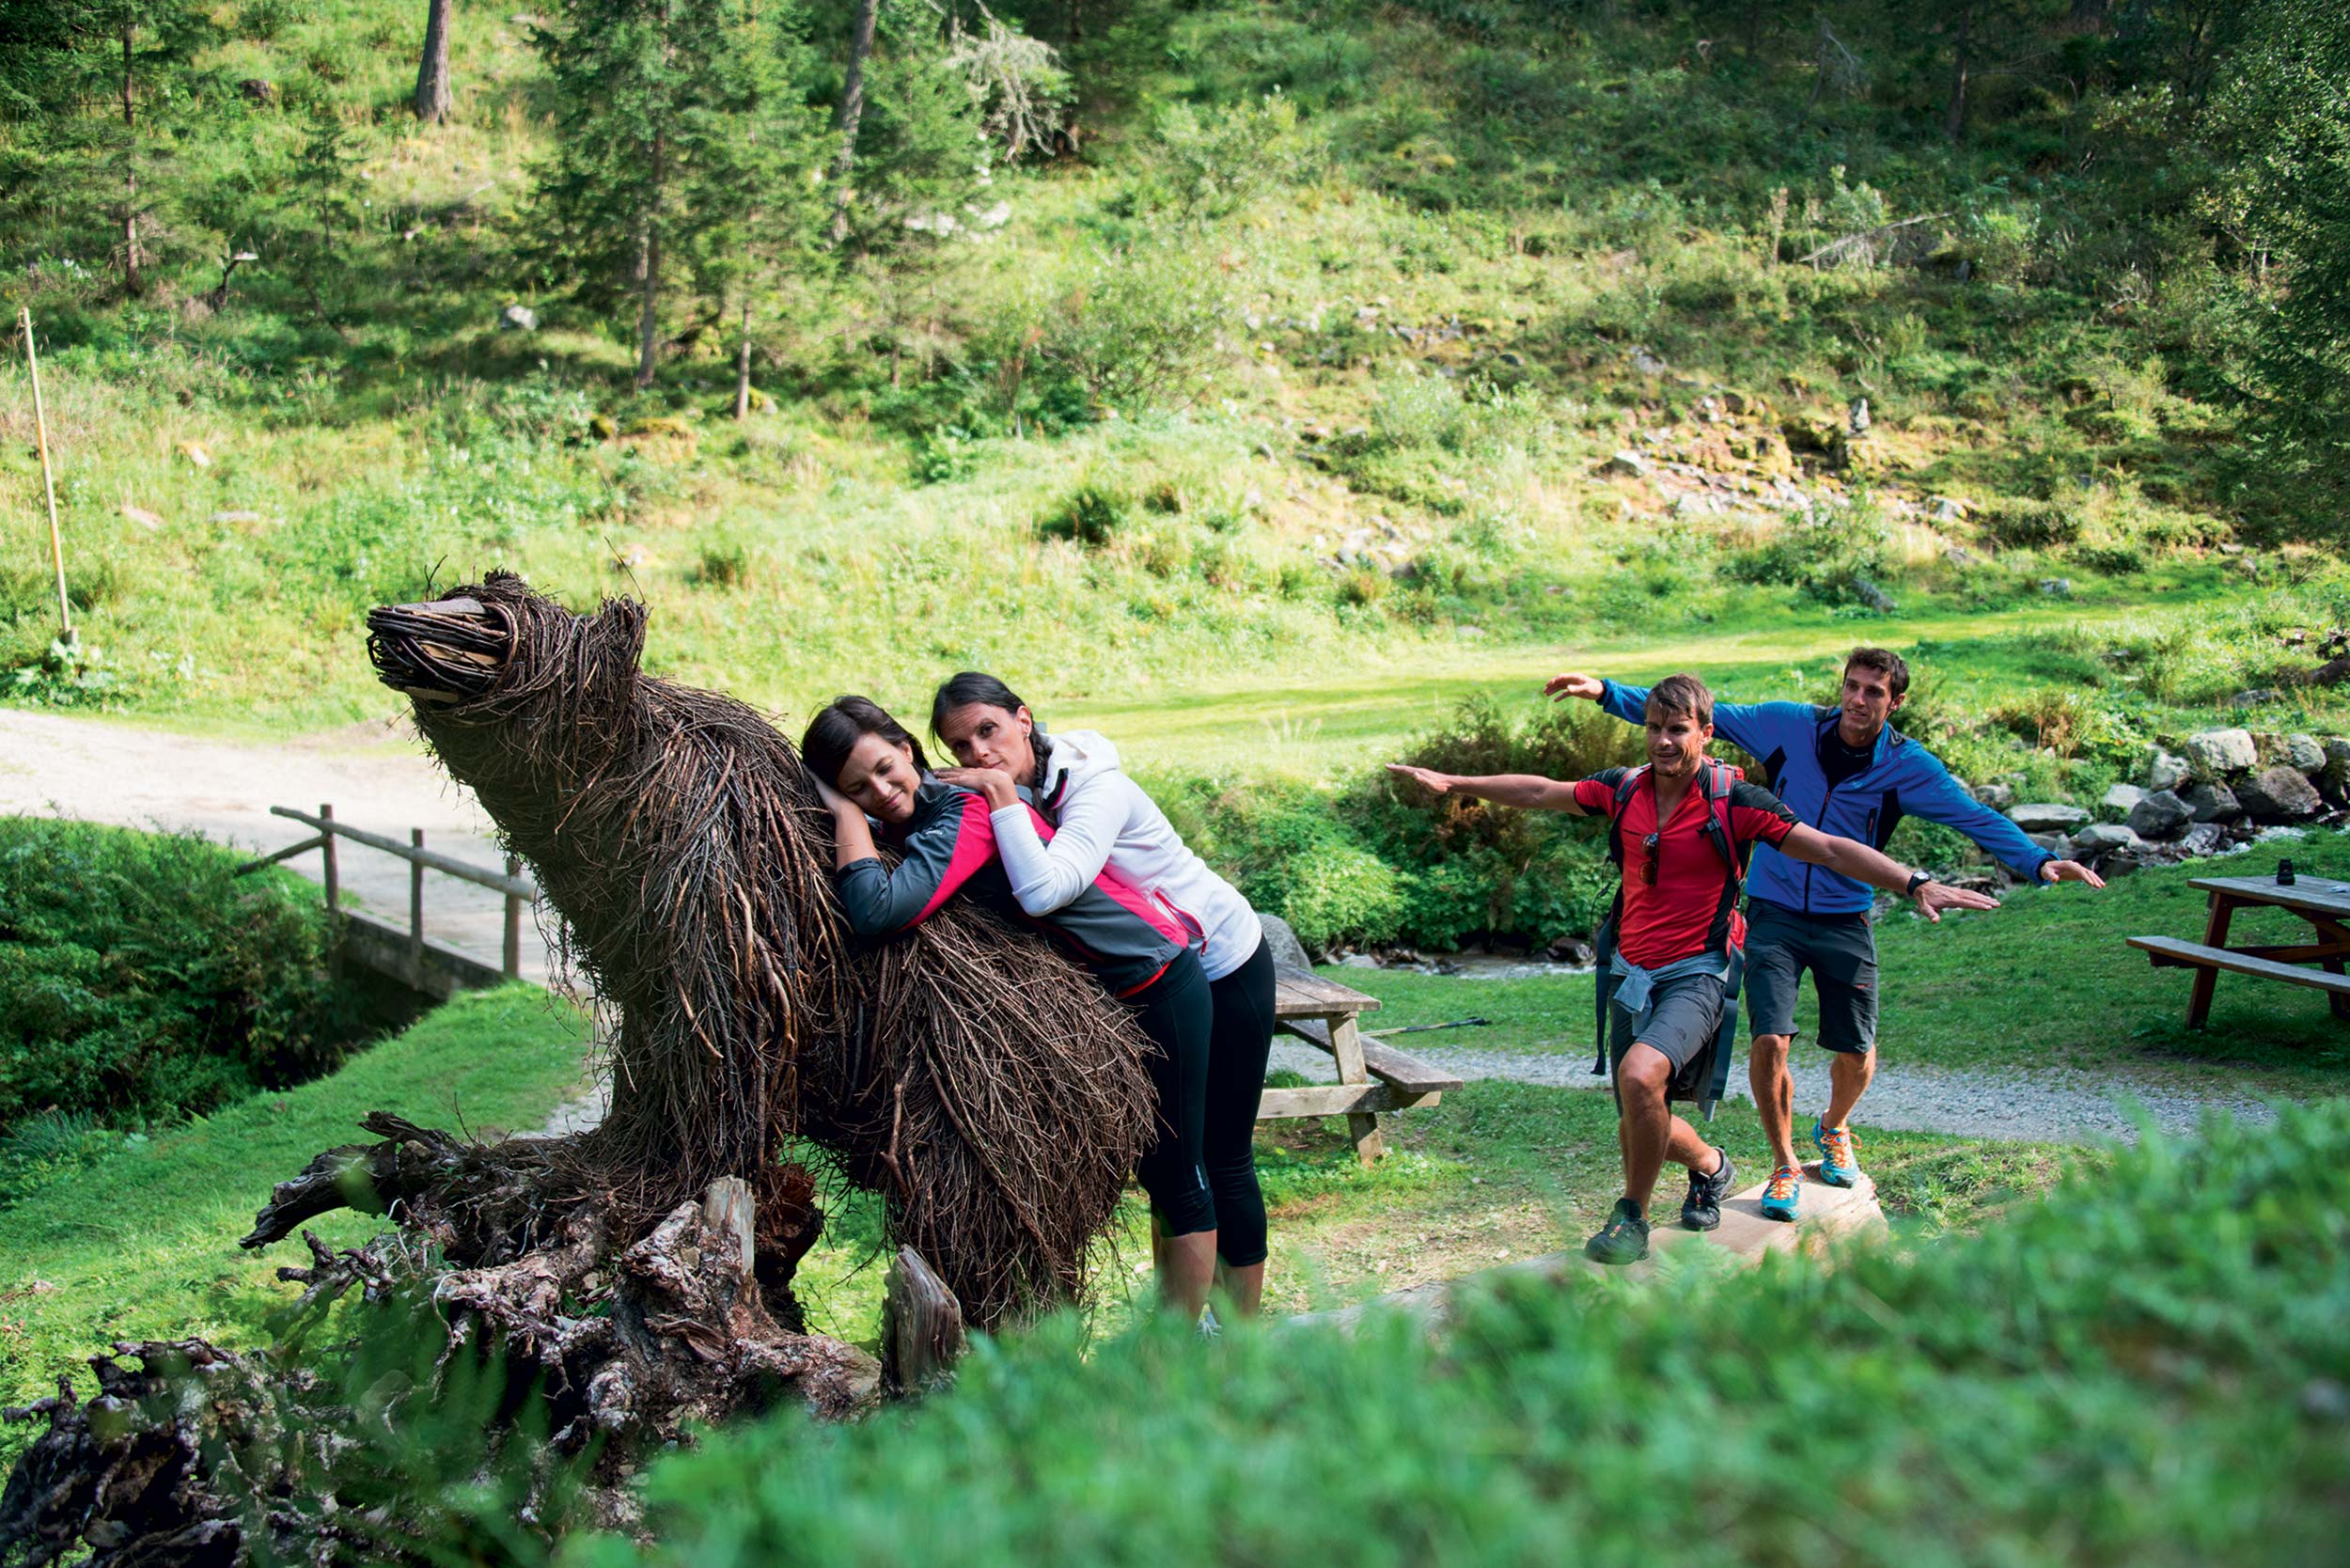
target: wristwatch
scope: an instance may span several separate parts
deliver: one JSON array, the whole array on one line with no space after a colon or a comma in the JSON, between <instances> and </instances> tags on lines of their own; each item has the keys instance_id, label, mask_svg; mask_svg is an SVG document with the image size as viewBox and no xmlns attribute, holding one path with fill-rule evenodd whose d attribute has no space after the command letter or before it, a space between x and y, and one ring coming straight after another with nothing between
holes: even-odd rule
<instances>
[{"instance_id":1,"label":"wristwatch","mask_svg":"<svg viewBox=\"0 0 2350 1568\"><path fill-rule=\"evenodd\" d=\"M1913 871L1904 889L1904 897L1914 898L1921 887L1935 880L1932 873L1928 870L1922 869Z\"/></svg>"}]
</instances>

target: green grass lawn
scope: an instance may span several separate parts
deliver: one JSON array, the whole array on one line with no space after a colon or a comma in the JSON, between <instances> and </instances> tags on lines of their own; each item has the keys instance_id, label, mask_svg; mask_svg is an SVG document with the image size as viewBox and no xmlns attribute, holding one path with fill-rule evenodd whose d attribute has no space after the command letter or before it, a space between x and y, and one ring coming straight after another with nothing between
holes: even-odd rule
<instances>
[{"instance_id":1,"label":"green grass lawn","mask_svg":"<svg viewBox=\"0 0 2350 1568\"><path fill-rule=\"evenodd\" d=\"M295 1175L321 1149L366 1138L354 1122L370 1109L384 1108L429 1125L528 1131L582 1085L587 1026L583 1015L538 989L514 987L458 998L326 1078L280 1093L267 1094L124 1148L86 1171L57 1180L0 1214L0 1403L20 1404L53 1389L52 1378L118 1339L203 1336L232 1346L256 1342L266 1312L294 1293L274 1278L276 1266L307 1261L297 1239L257 1253L236 1247L274 1184ZM373 1233L380 1222L345 1211L310 1222L322 1240L348 1247Z\"/></svg>"},{"instance_id":2,"label":"green grass lawn","mask_svg":"<svg viewBox=\"0 0 2350 1568\"><path fill-rule=\"evenodd\" d=\"M2332 1019L2323 994L2234 977L2220 979L2209 1027L2197 1032L2184 1027L2189 972L2155 969L2123 939L2136 933L2201 938L2205 895L2187 885L2192 877L2269 875L2282 857L2308 873L2350 878L2350 837L2321 831L2227 857L2118 878L2101 894L2074 886L2012 892L1998 912L1951 917L1934 926L1903 910L1888 916L1877 933L1882 980L1881 1057L1888 1064L2029 1071L2053 1064L2121 1074L2129 1082L2310 1095L2338 1092L2350 1081L2350 1027ZM1373 1027L1388 1027L1484 1015L1493 1027L1415 1035L1397 1042L1403 1049L1435 1045L1589 1056L1592 1038L1592 980L1589 976L1512 980L1463 980L1388 971L1329 969L1331 976L1381 997ZM2281 912L2248 912L2237 915L2232 944L2296 939L2310 928Z\"/></svg>"}]
</instances>

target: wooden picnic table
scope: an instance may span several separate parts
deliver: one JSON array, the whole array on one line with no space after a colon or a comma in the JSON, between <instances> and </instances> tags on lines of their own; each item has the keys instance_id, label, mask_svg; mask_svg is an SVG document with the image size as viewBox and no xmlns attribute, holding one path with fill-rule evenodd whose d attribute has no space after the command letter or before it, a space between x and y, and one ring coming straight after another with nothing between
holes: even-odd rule
<instances>
[{"instance_id":1,"label":"wooden picnic table","mask_svg":"<svg viewBox=\"0 0 2350 1568\"><path fill-rule=\"evenodd\" d=\"M2146 951L2155 967L2186 967L2194 970L2187 1019L2190 1028L2206 1024L2218 973L2224 971L2325 991L2334 1017L2350 1021L2350 976L2345 976L2345 961L2350 961L2350 882L2299 875L2293 884L2280 884L2272 877L2214 877L2191 879L2189 886L2208 893L2208 916L2201 944L2157 936L2129 937L2129 944ZM2311 923L2315 939L2305 943L2231 948L2226 943L2233 913L2243 907L2271 907L2289 911Z\"/></svg>"},{"instance_id":2,"label":"wooden picnic table","mask_svg":"<svg viewBox=\"0 0 2350 1568\"><path fill-rule=\"evenodd\" d=\"M1306 970L1283 966L1277 970L1276 1018L1280 1028L1332 1053L1340 1081L1335 1084L1262 1090L1258 1121L1345 1114L1359 1160L1367 1166L1386 1152L1377 1114L1438 1104L1443 1091L1462 1088L1462 1081L1431 1067L1403 1052L1364 1037L1355 1021L1360 1014L1382 1007L1378 999Z\"/></svg>"}]
</instances>

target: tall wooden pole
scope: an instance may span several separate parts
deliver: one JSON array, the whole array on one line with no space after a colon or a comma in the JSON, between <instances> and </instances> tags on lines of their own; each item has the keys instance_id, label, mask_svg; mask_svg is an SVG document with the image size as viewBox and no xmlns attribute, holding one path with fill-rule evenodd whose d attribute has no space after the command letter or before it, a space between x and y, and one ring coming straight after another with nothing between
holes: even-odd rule
<instances>
[{"instance_id":1,"label":"tall wooden pole","mask_svg":"<svg viewBox=\"0 0 2350 1568\"><path fill-rule=\"evenodd\" d=\"M44 482L61 629L59 637L70 648L77 640L70 618L50 457L46 442L45 411L40 388L31 317L28 306L21 308L21 323L24 334L36 413L37 441Z\"/></svg>"}]
</instances>

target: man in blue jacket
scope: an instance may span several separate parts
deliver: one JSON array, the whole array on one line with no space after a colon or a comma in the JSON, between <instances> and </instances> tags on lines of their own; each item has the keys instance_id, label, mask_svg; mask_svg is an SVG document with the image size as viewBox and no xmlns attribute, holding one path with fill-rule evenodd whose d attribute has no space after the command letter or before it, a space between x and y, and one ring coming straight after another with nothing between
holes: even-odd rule
<instances>
[{"instance_id":1,"label":"man in blue jacket","mask_svg":"<svg viewBox=\"0 0 2350 1568\"><path fill-rule=\"evenodd\" d=\"M1830 1104L1812 1128L1824 1182L1850 1187L1860 1174L1848 1117L1873 1077L1878 1007L1871 887L1762 844L1754 850L1747 884L1748 925L1745 981L1752 1037L1748 1081L1778 1165L1760 1205L1766 1217L1791 1221L1796 1217L1801 1170L1793 1147L1793 1090L1787 1065L1800 978L1810 972L1819 1002L1819 1044L1832 1053ZM1716 730L1762 762L1765 786L1809 826L1882 850L1904 815L1914 815L1957 829L2029 883L2076 881L2100 888L2103 881L2079 862L2057 859L2033 842L2009 819L1977 802L1936 757L1887 724L1905 698L1910 675L1903 658L1888 650L1863 647L1848 655L1838 705L1825 708L1803 703L1715 704ZM1572 672L1553 678L1543 688L1554 699L1584 697L1627 723L1643 723L1648 689Z\"/></svg>"}]
</instances>

